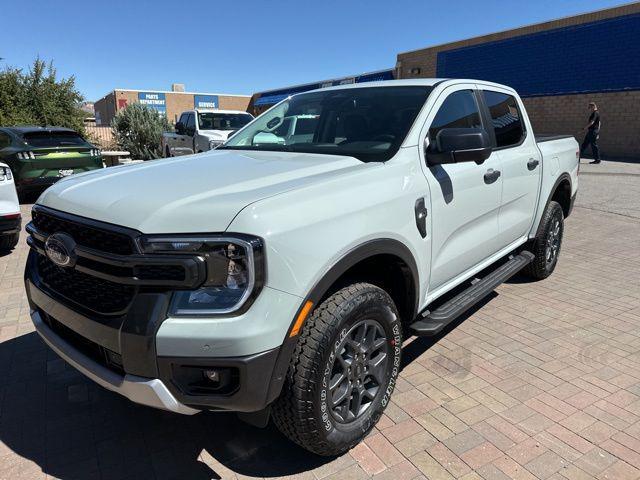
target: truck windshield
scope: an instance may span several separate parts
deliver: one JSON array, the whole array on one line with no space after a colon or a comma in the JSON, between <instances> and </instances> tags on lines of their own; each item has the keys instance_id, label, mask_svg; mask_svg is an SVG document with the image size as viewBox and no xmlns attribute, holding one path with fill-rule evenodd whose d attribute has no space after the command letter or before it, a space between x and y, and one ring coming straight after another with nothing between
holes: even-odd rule
<instances>
[{"instance_id":1,"label":"truck windshield","mask_svg":"<svg viewBox=\"0 0 640 480\"><path fill-rule=\"evenodd\" d=\"M352 156L364 162L389 160L396 152L402 143L432 88L427 86L395 86L391 87L364 87L310 92L294 96L277 105L259 117L249 126L232 137L220 149L302 152Z\"/></svg>"},{"instance_id":2,"label":"truck windshield","mask_svg":"<svg viewBox=\"0 0 640 480\"><path fill-rule=\"evenodd\" d=\"M253 119L252 115L239 113L237 114L200 112L198 116L199 130L236 130L242 128Z\"/></svg>"}]
</instances>

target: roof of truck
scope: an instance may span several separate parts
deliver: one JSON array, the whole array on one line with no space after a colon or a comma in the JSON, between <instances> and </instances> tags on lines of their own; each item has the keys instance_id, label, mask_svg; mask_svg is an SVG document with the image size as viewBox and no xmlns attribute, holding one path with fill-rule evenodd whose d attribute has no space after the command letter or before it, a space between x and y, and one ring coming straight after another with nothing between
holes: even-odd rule
<instances>
[{"instance_id":1,"label":"roof of truck","mask_svg":"<svg viewBox=\"0 0 640 480\"><path fill-rule=\"evenodd\" d=\"M415 78L413 79L385 80L386 81L375 81L363 83L348 84L322 88L314 91L320 91L335 90L355 88L385 87L398 86L427 86L434 87L441 83L451 81L459 83L473 83L511 89L510 87L492 82L482 80L472 79L444 78ZM308 92L300 92L304 94Z\"/></svg>"},{"instance_id":2,"label":"roof of truck","mask_svg":"<svg viewBox=\"0 0 640 480\"><path fill-rule=\"evenodd\" d=\"M190 111L195 111L199 113L214 113L233 114L248 114L248 112L239 110L213 109L207 109L197 108L199 109L189 110Z\"/></svg>"}]
</instances>

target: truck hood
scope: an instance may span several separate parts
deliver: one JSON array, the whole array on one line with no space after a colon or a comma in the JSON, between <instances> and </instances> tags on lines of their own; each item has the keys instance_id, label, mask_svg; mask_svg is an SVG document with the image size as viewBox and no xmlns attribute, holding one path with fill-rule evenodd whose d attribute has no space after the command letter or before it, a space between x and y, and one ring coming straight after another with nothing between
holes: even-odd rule
<instances>
[{"instance_id":1,"label":"truck hood","mask_svg":"<svg viewBox=\"0 0 640 480\"><path fill-rule=\"evenodd\" d=\"M199 130L199 134L212 140L225 140L228 138L229 134L238 130Z\"/></svg>"},{"instance_id":2,"label":"truck hood","mask_svg":"<svg viewBox=\"0 0 640 480\"><path fill-rule=\"evenodd\" d=\"M374 166L351 157L281 152L257 152L221 150L202 154L150 161L133 165L113 167L64 178L45 191L39 199L38 204L77 215L139 230L144 233L200 233L225 231L238 212L249 204L271 196L353 171Z\"/></svg>"}]
</instances>

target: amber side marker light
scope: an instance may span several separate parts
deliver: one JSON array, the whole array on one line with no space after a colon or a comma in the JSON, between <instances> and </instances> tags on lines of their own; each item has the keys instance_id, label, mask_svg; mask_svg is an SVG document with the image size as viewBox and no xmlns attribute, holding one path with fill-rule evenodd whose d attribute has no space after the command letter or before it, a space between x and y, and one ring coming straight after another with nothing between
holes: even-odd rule
<instances>
[{"instance_id":1,"label":"amber side marker light","mask_svg":"<svg viewBox=\"0 0 640 480\"><path fill-rule=\"evenodd\" d=\"M299 334L301 328L305 321L313 306L313 301L308 300L303 307L297 317L289 336L290 338L295 336Z\"/></svg>"}]
</instances>

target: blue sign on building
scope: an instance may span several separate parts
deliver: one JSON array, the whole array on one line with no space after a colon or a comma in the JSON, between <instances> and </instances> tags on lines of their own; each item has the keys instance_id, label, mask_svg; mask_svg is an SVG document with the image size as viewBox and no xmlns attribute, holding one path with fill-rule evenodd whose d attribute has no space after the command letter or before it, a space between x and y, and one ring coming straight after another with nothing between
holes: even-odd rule
<instances>
[{"instance_id":1,"label":"blue sign on building","mask_svg":"<svg viewBox=\"0 0 640 480\"><path fill-rule=\"evenodd\" d=\"M501 40L439 52L437 56L437 76L443 78L473 78L506 84L516 89L521 96L541 96L613 91L636 90L640 88L640 13L577 25L563 27Z\"/></svg>"},{"instance_id":2,"label":"blue sign on building","mask_svg":"<svg viewBox=\"0 0 640 480\"><path fill-rule=\"evenodd\" d=\"M194 95L194 108L199 109L215 109L219 108L219 99L217 95Z\"/></svg>"},{"instance_id":3,"label":"blue sign on building","mask_svg":"<svg viewBox=\"0 0 640 480\"><path fill-rule=\"evenodd\" d=\"M152 108L158 112L158 114L165 115L166 117L166 97L164 93L154 92L138 92L138 99L141 104L146 105Z\"/></svg>"}]
</instances>

